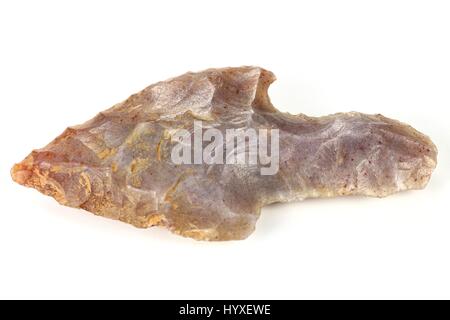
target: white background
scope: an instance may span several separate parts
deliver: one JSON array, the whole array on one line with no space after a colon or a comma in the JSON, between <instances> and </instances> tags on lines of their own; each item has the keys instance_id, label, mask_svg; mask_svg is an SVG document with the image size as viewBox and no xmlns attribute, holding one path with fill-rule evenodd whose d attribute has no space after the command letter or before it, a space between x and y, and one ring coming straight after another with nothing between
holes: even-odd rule
<instances>
[{"instance_id":1,"label":"white background","mask_svg":"<svg viewBox=\"0 0 450 320\"><path fill-rule=\"evenodd\" d=\"M444 1L176 1L2 1L0 5L0 103L1 117L0 198L0 298L250 298L450 298L450 215L448 210L450 198L450 5ZM239 65L259 65L272 71L279 77L270 90L272 101L280 110L317 116L343 111L378 113L409 123L432 138L439 148L439 163L427 190L399 194L385 199L358 198L322 199L267 207L263 211L255 233L245 241L218 243L198 242L180 237L158 228L140 230L126 224L97 217L82 211L61 206L52 199L13 183L9 174L11 166L25 157L32 149L44 146L68 126L84 122L99 112L152 83L192 70Z\"/></svg>"}]
</instances>

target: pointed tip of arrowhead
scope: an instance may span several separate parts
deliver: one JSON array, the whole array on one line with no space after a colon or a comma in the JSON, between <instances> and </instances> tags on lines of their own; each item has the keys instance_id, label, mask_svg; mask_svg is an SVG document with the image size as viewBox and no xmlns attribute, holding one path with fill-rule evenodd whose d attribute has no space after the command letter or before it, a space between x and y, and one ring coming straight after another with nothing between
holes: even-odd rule
<instances>
[{"instance_id":1,"label":"pointed tip of arrowhead","mask_svg":"<svg viewBox=\"0 0 450 320\"><path fill-rule=\"evenodd\" d=\"M31 167L24 161L22 162L14 165L10 171L12 179L17 183L22 185L26 185L28 181L31 177L33 173L32 171L32 167Z\"/></svg>"}]
</instances>

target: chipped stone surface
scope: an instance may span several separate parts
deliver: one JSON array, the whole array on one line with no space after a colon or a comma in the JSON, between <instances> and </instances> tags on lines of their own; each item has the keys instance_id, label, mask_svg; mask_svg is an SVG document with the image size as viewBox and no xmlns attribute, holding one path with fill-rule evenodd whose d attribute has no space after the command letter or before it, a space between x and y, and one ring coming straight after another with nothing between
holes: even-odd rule
<instances>
[{"instance_id":1,"label":"chipped stone surface","mask_svg":"<svg viewBox=\"0 0 450 320\"><path fill-rule=\"evenodd\" d=\"M271 203L298 200L313 197L331 197L349 195L362 195L382 197L404 190L421 189L426 186L436 165L437 149L429 138L409 126L379 115L368 115L352 112L314 118L302 114L292 115L280 112L273 107L267 94L267 88L276 79L272 73L257 67L211 69L197 73L190 73L152 85L98 115L86 123L69 128L47 146L34 152L12 168L12 177L18 183L38 190L55 198L60 204L84 209L98 215L120 220L141 228L163 226L180 235L203 240L229 240L246 238L253 231L262 207ZM174 144L173 135L181 128L192 130L194 120L202 120L204 125L224 131L229 128L279 129L279 171L274 175L260 175L260 165L195 164L191 165L177 165L172 162L170 156Z\"/></svg>"}]
</instances>

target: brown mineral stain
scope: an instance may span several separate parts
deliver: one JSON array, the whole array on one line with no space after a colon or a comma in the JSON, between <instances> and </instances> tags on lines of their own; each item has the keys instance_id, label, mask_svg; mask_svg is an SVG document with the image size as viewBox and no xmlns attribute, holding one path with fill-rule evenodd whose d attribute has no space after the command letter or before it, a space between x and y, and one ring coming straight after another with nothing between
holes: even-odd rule
<instances>
[{"instance_id":1,"label":"brown mineral stain","mask_svg":"<svg viewBox=\"0 0 450 320\"><path fill-rule=\"evenodd\" d=\"M111 165L111 169L113 173L117 172L118 170L118 166L116 162L112 162Z\"/></svg>"},{"instance_id":2,"label":"brown mineral stain","mask_svg":"<svg viewBox=\"0 0 450 320\"><path fill-rule=\"evenodd\" d=\"M112 156L116 154L117 150L113 148L106 148L101 151L101 152L96 155L102 160L108 157Z\"/></svg>"}]
</instances>

